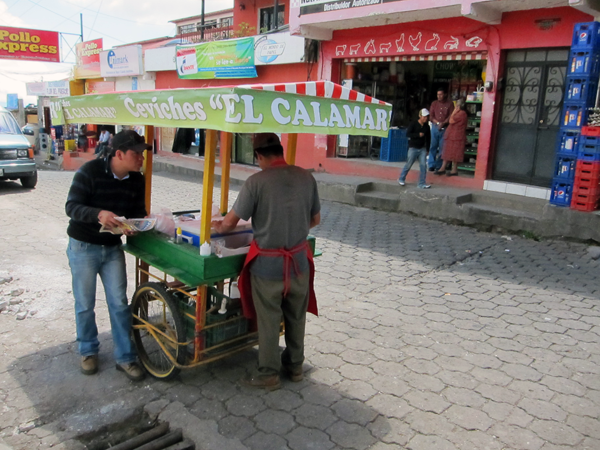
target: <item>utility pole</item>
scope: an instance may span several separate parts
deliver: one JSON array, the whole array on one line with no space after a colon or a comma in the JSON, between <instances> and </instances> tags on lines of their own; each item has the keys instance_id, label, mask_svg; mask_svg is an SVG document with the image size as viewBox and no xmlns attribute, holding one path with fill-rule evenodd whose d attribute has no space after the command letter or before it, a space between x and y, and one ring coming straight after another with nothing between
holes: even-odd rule
<instances>
[{"instance_id":1,"label":"utility pole","mask_svg":"<svg viewBox=\"0 0 600 450\"><path fill-rule=\"evenodd\" d=\"M81 42L83 42L83 24L82 13L80 13L80 30Z\"/></svg>"},{"instance_id":2,"label":"utility pole","mask_svg":"<svg viewBox=\"0 0 600 450\"><path fill-rule=\"evenodd\" d=\"M204 41L205 18L205 0L201 0L201 41Z\"/></svg>"},{"instance_id":3,"label":"utility pole","mask_svg":"<svg viewBox=\"0 0 600 450\"><path fill-rule=\"evenodd\" d=\"M277 30L278 28L278 0L274 0L274 10L272 28L273 30Z\"/></svg>"}]
</instances>

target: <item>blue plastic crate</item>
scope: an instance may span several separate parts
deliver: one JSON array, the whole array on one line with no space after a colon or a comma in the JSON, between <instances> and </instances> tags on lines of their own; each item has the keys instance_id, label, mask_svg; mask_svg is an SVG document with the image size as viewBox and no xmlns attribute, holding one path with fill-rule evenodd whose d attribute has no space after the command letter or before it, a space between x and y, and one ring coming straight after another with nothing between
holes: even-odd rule
<instances>
[{"instance_id":1,"label":"blue plastic crate","mask_svg":"<svg viewBox=\"0 0 600 450\"><path fill-rule=\"evenodd\" d=\"M562 206L566 207L570 206L571 201L573 193L573 182L560 179L553 179L551 187L551 194L550 203L558 206Z\"/></svg>"},{"instance_id":2,"label":"blue plastic crate","mask_svg":"<svg viewBox=\"0 0 600 450\"><path fill-rule=\"evenodd\" d=\"M569 76L573 75L584 76L595 76L597 77L600 72L600 49L571 49L567 75Z\"/></svg>"},{"instance_id":3,"label":"blue plastic crate","mask_svg":"<svg viewBox=\"0 0 600 450\"><path fill-rule=\"evenodd\" d=\"M571 154L558 154L556 158L555 164L554 179L556 180L560 179L570 181L574 180L576 172L577 160L577 155Z\"/></svg>"},{"instance_id":4,"label":"blue plastic crate","mask_svg":"<svg viewBox=\"0 0 600 450\"><path fill-rule=\"evenodd\" d=\"M576 155L578 151L579 142L582 137L577 129L567 129L561 128L557 136L556 153L564 154L569 153Z\"/></svg>"},{"instance_id":5,"label":"blue plastic crate","mask_svg":"<svg viewBox=\"0 0 600 450\"><path fill-rule=\"evenodd\" d=\"M583 23L579 23L575 25L574 30L572 44L572 49L595 49L600 48L600 23L596 22L587 22Z\"/></svg>"},{"instance_id":6,"label":"blue plastic crate","mask_svg":"<svg viewBox=\"0 0 600 450\"><path fill-rule=\"evenodd\" d=\"M393 162L402 162L407 160L408 148L408 143L406 135L406 128L394 128L389 130L388 138L381 138L380 157L380 161Z\"/></svg>"},{"instance_id":7,"label":"blue plastic crate","mask_svg":"<svg viewBox=\"0 0 600 450\"><path fill-rule=\"evenodd\" d=\"M580 146L587 147L593 147L600 148L600 136L581 136L580 141Z\"/></svg>"},{"instance_id":8,"label":"blue plastic crate","mask_svg":"<svg viewBox=\"0 0 600 450\"><path fill-rule=\"evenodd\" d=\"M565 127L573 127L580 128L587 124L587 120L589 112L588 109L590 106L575 102L565 102L563 110L562 118L560 126Z\"/></svg>"},{"instance_id":9,"label":"blue plastic crate","mask_svg":"<svg viewBox=\"0 0 600 450\"><path fill-rule=\"evenodd\" d=\"M598 89L598 75L594 76L571 76L567 77L565 89L566 92L565 97L565 101L572 103L577 103L582 105L591 107L595 106Z\"/></svg>"},{"instance_id":10,"label":"blue plastic crate","mask_svg":"<svg viewBox=\"0 0 600 450\"><path fill-rule=\"evenodd\" d=\"M600 161L600 152L597 147L590 149L589 147L585 147L585 148L579 150L577 158L581 161L594 162Z\"/></svg>"}]
</instances>

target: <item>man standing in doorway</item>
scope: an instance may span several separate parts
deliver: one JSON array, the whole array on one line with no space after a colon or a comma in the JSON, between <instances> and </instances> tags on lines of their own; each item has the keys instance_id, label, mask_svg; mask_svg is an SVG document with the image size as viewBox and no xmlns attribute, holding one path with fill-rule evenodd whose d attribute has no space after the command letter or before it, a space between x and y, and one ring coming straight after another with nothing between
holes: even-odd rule
<instances>
[{"instance_id":1,"label":"man standing in doorway","mask_svg":"<svg viewBox=\"0 0 600 450\"><path fill-rule=\"evenodd\" d=\"M416 160L418 159L420 167L420 175L418 184L418 188L423 189L427 189L432 186L426 184L427 166L426 167L427 149L429 147L430 135L430 128L428 123L429 111L425 108L419 111L419 118L410 124L407 129L408 147L408 157L398 181L399 185L404 186L408 172Z\"/></svg>"},{"instance_id":2,"label":"man standing in doorway","mask_svg":"<svg viewBox=\"0 0 600 450\"><path fill-rule=\"evenodd\" d=\"M304 343L306 312L317 313L313 285L314 267L312 261L312 253L307 240L309 229L320 223L320 204L316 181L306 169L286 164L278 135L271 133L256 134L253 141L254 151L261 171L248 178L242 187L233 208L222 221L213 221L212 226L220 233L233 231L240 219L251 219L254 238L239 280L244 315L249 318L256 317L258 326L259 358L257 371L239 381L244 386L274 390L280 387L280 366L294 383L303 380ZM285 324L285 349L281 355L279 349L279 333L282 316Z\"/></svg>"},{"instance_id":3,"label":"man standing in doorway","mask_svg":"<svg viewBox=\"0 0 600 450\"><path fill-rule=\"evenodd\" d=\"M448 125L449 118L454 109L454 105L452 101L448 100L446 91L440 87L437 92L437 100L431 103L430 111L431 133L431 141L428 162L429 171L433 172L440 169L442 164L441 155L443 137L445 130Z\"/></svg>"},{"instance_id":4,"label":"man standing in doorway","mask_svg":"<svg viewBox=\"0 0 600 450\"><path fill-rule=\"evenodd\" d=\"M144 142L144 138L132 130L127 130L114 135L112 153L105 158L92 160L83 165L74 176L66 204L66 213L70 218L68 229L69 241L67 253L72 274L73 293L75 300L76 329L78 346L81 357L81 372L87 376L98 372L98 354L99 350L98 331L95 318L96 285L98 274L103 284L109 311L117 370L122 371L131 381L139 381L146 375L136 361L137 357L131 336L132 316L126 293L127 279L124 253L121 247L121 237L108 232L100 232L101 227L112 228L121 225L115 217L140 218L146 216L144 178L140 171L144 160L143 151L153 148Z\"/></svg>"}]
</instances>

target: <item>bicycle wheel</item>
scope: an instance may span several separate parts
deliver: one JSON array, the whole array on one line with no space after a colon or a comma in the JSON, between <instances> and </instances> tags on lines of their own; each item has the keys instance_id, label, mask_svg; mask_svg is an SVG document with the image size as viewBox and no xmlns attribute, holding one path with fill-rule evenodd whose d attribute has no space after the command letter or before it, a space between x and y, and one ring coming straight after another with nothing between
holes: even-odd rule
<instances>
[{"instance_id":1,"label":"bicycle wheel","mask_svg":"<svg viewBox=\"0 0 600 450\"><path fill-rule=\"evenodd\" d=\"M179 364L184 364L186 360L186 346L177 344L186 343L185 329L182 316L177 307L177 302L164 286L158 283L149 282L140 285L134 294L132 301L133 323L132 331L134 340L140 360L146 369L153 377L165 380L175 377L180 371L173 362L174 359Z\"/></svg>"}]
</instances>

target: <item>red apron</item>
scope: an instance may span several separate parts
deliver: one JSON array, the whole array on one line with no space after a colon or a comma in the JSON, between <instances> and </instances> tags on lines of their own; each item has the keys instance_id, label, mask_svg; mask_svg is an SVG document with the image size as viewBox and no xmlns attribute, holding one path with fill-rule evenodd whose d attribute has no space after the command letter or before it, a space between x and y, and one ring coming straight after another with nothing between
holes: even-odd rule
<instances>
[{"instance_id":1,"label":"red apron","mask_svg":"<svg viewBox=\"0 0 600 450\"><path fill-rule=\"evenodd\" d=\"M305 251L309 262L309 301L306 311L318 316L316 297L314 290L314 264L312 251L308 242L306 241L288 250L284 248L274 249L260 249L253 239L238 281L238 286L240 290L242 307L244 316L249 319L255 319L256 313L252 298L250 264L257 256L275 257L282 256L284 259L284 289L281 296L287 295L290 287L290 278L292 269L298 273L293 255Z\"/></svg>"}]
</instances>

